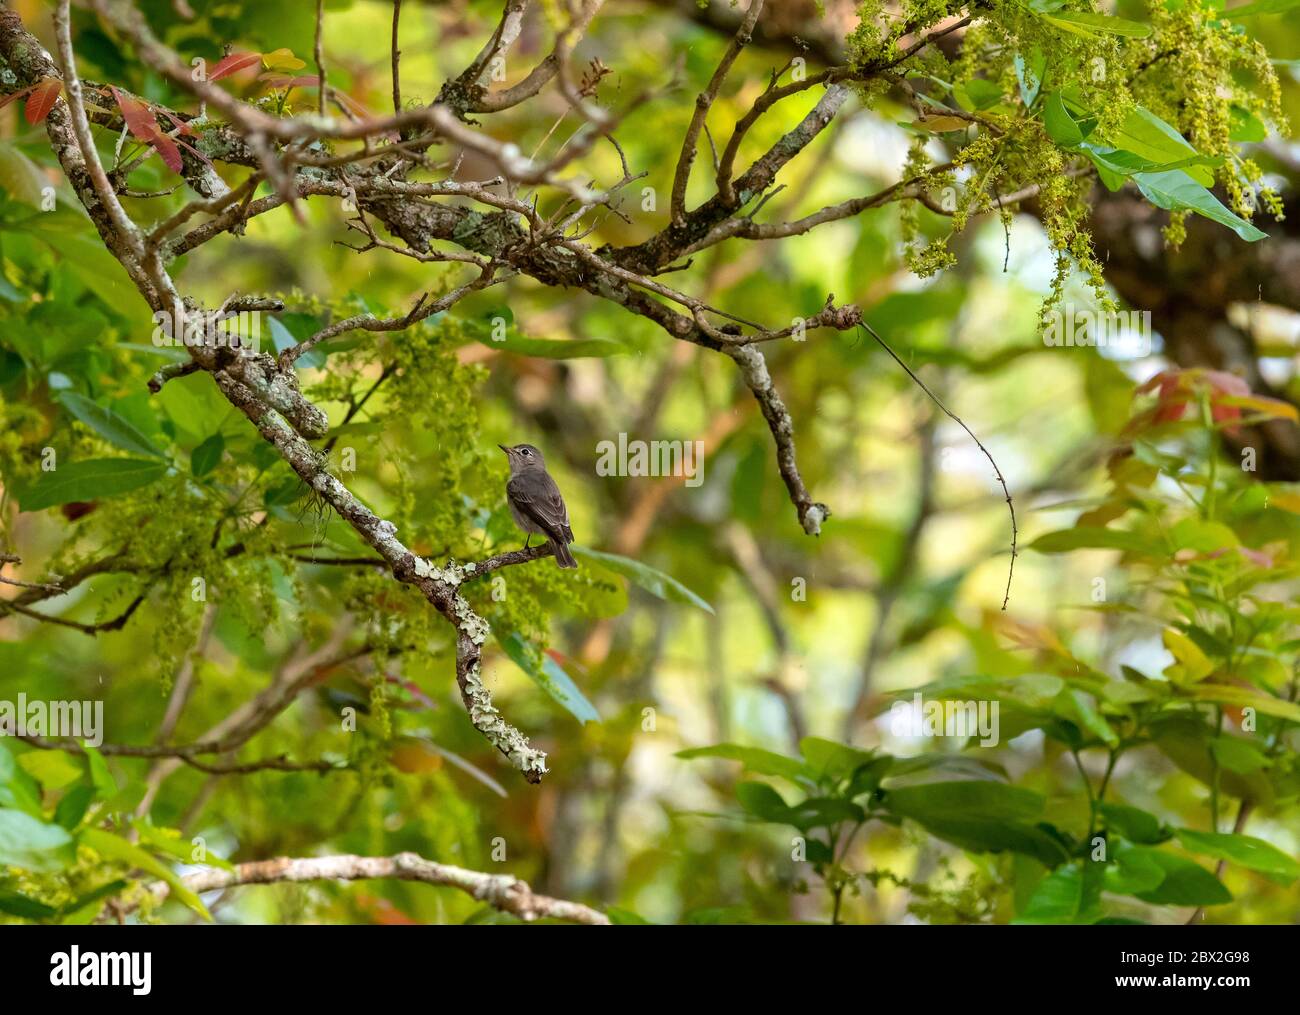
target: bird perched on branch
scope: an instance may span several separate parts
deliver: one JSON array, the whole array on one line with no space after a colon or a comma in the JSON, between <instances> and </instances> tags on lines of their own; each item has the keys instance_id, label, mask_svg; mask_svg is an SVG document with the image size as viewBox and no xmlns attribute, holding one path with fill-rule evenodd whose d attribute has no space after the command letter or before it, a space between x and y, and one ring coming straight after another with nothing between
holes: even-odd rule
<instances>
[{"instance_id":1,"label":"bird perched on branch","mask_svg":"<svg viewBox=\"0 0 1300 1015\"><path fill-rule=\"evenodd\" d=\"M545 536L551 545L559 568L577 568L577 563L567 544L574 542L567 508L557 485L546 469L542 453L534 446L526 443L511 447L498 444L508 457L511 475L506 487L508 504L514 521L527 534L525 549L534 534Z\"/></svg>"}]
</instances>

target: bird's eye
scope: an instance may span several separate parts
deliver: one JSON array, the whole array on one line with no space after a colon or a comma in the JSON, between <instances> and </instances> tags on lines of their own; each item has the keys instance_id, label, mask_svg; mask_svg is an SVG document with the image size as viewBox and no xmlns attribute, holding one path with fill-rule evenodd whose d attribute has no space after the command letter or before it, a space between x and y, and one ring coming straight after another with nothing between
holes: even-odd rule
<instances>
[{"instance_id":1,"label":"bird's eye","mask_svg":"<svg viewBox=\"0 0 1300 1015\"><path fill-rule=\"evenodd\" d=\"M521 449L521 451L520 452L522 456L529 456L530 454L529 450L527 449Z\"/></svg>"}]
</instances>

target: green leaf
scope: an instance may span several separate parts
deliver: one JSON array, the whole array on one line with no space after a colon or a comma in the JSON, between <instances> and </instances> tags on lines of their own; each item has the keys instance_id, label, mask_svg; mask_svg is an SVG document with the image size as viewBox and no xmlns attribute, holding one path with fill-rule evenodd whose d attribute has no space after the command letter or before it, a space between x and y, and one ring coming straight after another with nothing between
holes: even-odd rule
<instances>
[{"instance_id":1,"label":"green leaf","mask_svg":"<svg viewBox=\"0 0 1300 1015\"><path fill-rule=\"evenodd\" d=\"M953 90L954 96L962 107L970 111L986 110L998 104L1002 97L1002 90L995 82L980 78L974 78L966 82L956 85Z\"/></svg>"},{"instance_id":2,"label":"green leaf","mask_svg":"<svg viewBox=\"0 0 1300 1015\"><path fill-rule=\"evenodd\" d=\"M229 419L232 426L239 427L234 417L240 414L224 398L206 371L170 380L155 397L174 426L179 438L187 445L200 443L213 433L226 428L222 425Z\"/></svg>"},{"instance_id":3,"label":"green leaf","mask_svg":"<svg viewBox=\"0 0 1300 1015\"><path fill-rule=\"evenodd\" d=\"M789 808L788 821L803 830L821 827L829 829L835 825L845 821L862 822L865 818L865 813L861 807L849 801L836 797L811 797Z\"/></svg>"},{"instance_id":4,"label":"green leaf","mask_svg":"<svg viewBox=\"0 0 1300 1015\"><path fill-rule=\"evenodd\" d=\"M26 919L38 920L52 917L58 912L55 908L17 892L0 890L0 912Z\"/></svg>"},{"instance_id":5,"label":"green leaf","mask_svg":"<svg viewBox=\"0 0 1300 1015\"><path fill-rule=\"evenodd\" d=\"M1137 106L1129 112L1115 136L1111 139L1117 147L1149 161L1155 166L1168 167L1172 164L1185 164L1188 159L1192 161L1187 171L1193 180L1207 187L1213 185L1214 178L1209 169L1199 163L1204 160L1178 130L1145 107ZM1208 164L1217 165L1219 160L1211 159Z\"/></svg>"},{"instance_id":6,"label":"green leaf","mask_svg":"<svg viewBox=\"0 0 1300 1015\"><path fill-rule=\"evenodd\" d=\"M60 208L49 212L40 212L10 227L28 232L37 237L55 251L80 283L97 295L106 304L122 315L142 322L149 320L147 307L120 263L105 247L85 214Z\"/></svg>"},{"instance_id":7,"label":"green leaf","mask_svg":"<svg viewBox=\"0 0 1300 1015\"><path fill-rule=\"evenodd\" d=\"M1094 38L1106 34L1134 38L1144 38L1151 34L1150 26L1140 23L1090 12L1070 12L1058 11L1054 13L1041 15L1045 21L1058 28L1086 38Z\"/></svg>"},{"instance_id":8,"label":"green leaf","mask_svg":"<svg viewBox=\"0 0 1300 1015\"><path fill-rule=\"evenodd\" d=\"M21 767L48 790L62 789L82 779L86 773L85 765L81 758L66 751L58 750L33 750L22 755L19 760Z\"/></svg>"},{"instance_id":9,"label":"green leaf","mask_svg":"<svg viewBox=\"0 0 1300 1015\"><path fill-rule=\"evenodd\" d=\"M8 196L38 209L42 201L44 188L50 183L40 168L10 141L2 141L0 145L0 191L6 192Z\"/></svg>"},{"instance_id":10,"label":"green leaf","mask_svg":"<svg viewBox=\"0 0 1300 1015\"><path fill-rule=\"evenodd\" d=\"M498 641L505 652L534 682L584 724L589 721L600 721L599 713L584 695L564 669L545 652L539 652L517 632L512 632L503 638L498 636Z\"/></svg>"},{"instance_id":11,"label":"green leaf","mask_svg":"<svg viewBox=\"0 0 1300 1015\"><path fill-rule=\"evenodd\" d=\"M1210 833L1186 829L1177 829L1176 834L1179 841L1189 851L1227 861L1276 878L1286 885L1300 877L1300 863L1265 840L1240 834Z\"/></svg>"},{"instance_id":12,"label":"green leaf","mask_svg":"<svg viewBox=\"0 0 1300 1015\"><path fill-rule=\"evenodd\" d=\"M1243 239L1252 242L1266 238L1267 234L1228 209L1207 189L1181 169L1157 173L1137 173L1133 178L1143 195L1156 206L1166 210L1191 210L1211 220L1229 227Z\"/></svg>"},{"instance_id":13,"label":"green leaf","mask_svg":"<svg viewBox=\"0 0 1300 1015\"><path fill-rule=\"evenodd\" d=\"M980 852L1013 852L1029 855L1052 868L1067 859L1068 851L1059 834L1051 826L1026 823L1041 812L1043 800L1037 793L991 781L963 781L926 784L892 789L886 792L883 806L892 814L914 820L935 836L965 849Z\"/></svg>"},{"instance_id":14,"label":"green leaf","mask_svg":"<svg viewBox=\"0 0 1300 1015\"><path fill-rule=\"evenodd\" d=\"M97 828L85 828L80 835L81 842L107 859L116 860L149 873L166 882L170 887L173 896L204 919L211 921L211 916L196 893L190 890L169 866L161 862L141 848L118 836Z\"/></svg>"},{"instance_id":15,"label":"green leaf","mask_svg":"<svg viewBox=\"0 0 1300 1015\"><path fill-rule=\"evenodd\" d=\"M1300 703L1288 701L1282 698L1267 695L1251 689L1230 685L1203 682L1193 686L1182 688L1183 692L1199 700L1241 707L1251 707L1260 713L1285 719L1300 724Z\"/></svg>"},{"instance_id":16,"label":"green leaf","mask_svg":"<svg viewBox=\"0 0 1300 1015\"><path fill-rule=\"evenodd\" d=\"M1104 182L1112 191L1117 190L1133 175L1140 172L1159 172L1186 168L1194 177L1202 171L1201 167L1211 167L1219 165L1222 160L1213 157L1192 154L1170 160L1154 161L1129 151L1086 142L1080 146L1098 169Z\"/></svg>"},{"instance_id":17,"label":"green leaf","mask_svg":"<svg viewBox=\"0 0 1300 1015\"><path fill-rule=\"evenodd\" d=\"M1270 767L1271 761L1262 751L1240 738L1222 735L1209 741L1209 748L1216 762L1225 769L1240 774L1248 774Z\"/></svg>"},{"instance_id":18,"label":"green leaf","mask_svg":"<svg viewBox=\"0 0 1300 1015\"><path fill-rule=\"evenodd\" d=\"M47 823L23 811L0 808L0 866L9 865L32 871L49 872L61 870L75 861L75 849L71 836L60 825Z\"/></svg>"},{"instance_id":19,"label":"green leaf","mask_svg":"<svg viewBox=\"0 0 1300 1015\"><path fill-rule=\"evenodd\" d=\"M1151 731L1157 748L1181 769L1207 786L1217 783L1221 793L1266 804L1273 799L1274 793L1271 783L1263 771L1241 774L1213 765L1210 748L1211 734L1203 719L1191 717L1185 714L1174 714L1152 722ZM1192 697L1201 698L1203 689L1216 687L1202 683L1185 689ZM1278 699L1264 699L1283 705L1292 704ZM1242 690L1237 688L1225 688L1230 691Z\"/></svg>"},{"instance_id":20,"label":"green leaf","mask_svg":"<svg viewBox=\"0 0 1300 1015\"><path fill-rule=\"evenodd\" d=\"M1033 791L988 780L961 780L929 783L892 789L886 793L885 804L892 813L924 823L929 820L971 816L987 820L1033 820L1042 813L1044 802L1042 797Z\"/></svg>"},{"instance_id":21,"label":"green leaf","mask_svg":"<svg viewBox=\"0 0 1300 1015\"><path fill-rule=\"evenodd\" d=\"M1048 98L1043 108L1043 119L1045 128L1050 138L1057 144L1067 148L1077 148L1085 139L1084 133L1065 107L1059 92L1053 92Z\"/></svg>"},{"instance_id":22,"label":"green leaf","mask_svg":"<svg viewBox=\"0 0 1300 1015\"><path fill-rule=\"evenodd\" d=\"M746 812L763 821L784 824L793 823L791 819L791 810L779 793L768 784L756 782L741 782L735 788L737 799Z\"/></svg>"},{"instance_id":23,"label":"green leaf","mask_svg":"<svg viewBox=\"0 0 1300 1015\"><path fill-rule=\"evenodd\" d=\"M1108 828L1131 842L1141 844L1157 844L1169 839L1171 834L1162 824L1156 816L1138 808L1127 805L1102 802L1097 807Z\"/></svg>"},{"instance_id":24,"label":"green leaf","mask_svg":"<svg viewBox=\"0 0 1300 1015\"><path fill-rule=\"evenodd\" d=\"M1046 69L1046 59L1041 50L1035 49L1030 52L1028 59L1018 52L1013 60L1022 101L1027 108L1033 106L1040 93Z\"/></svg>"},{"instance_id":25,"label":"green leaf","mask_svg":"<svg viewBox=\"0 0 1300 1015\"><path fill-rule=\"evenodd\" d=\"M888 774L892 788L914 785L928 785L940 780L936 777L943 777L951 781L962 779L988 780L996 778L1006 781L1006 771L999 765L964 754L930 753L907 758L893 758Z\"/></svg>"},{"instance_id":26,"label":"green leaf","mask_svg":"<svg viewBox=\"0 0 1300 1015\"><path fill-rule=\"evenodd\" d=\"M846 798L853 799L864 793L874 792L891 770L896 760L890 755L879 755L855 769L843 794Z\"/></svg>"},{"instance_id":27,"label":"green leaf","mask_svg":"<svg viewBox=\"0 0 1300 1015\"><path fill-rule=\"evenodd\" d=\"M688 760L700 758L718 758L742 762L745 770L758 774L779 776L793 781L810 776L807 767L799 760L760 748L727 743L678 751L676 757Z\"/></svg>"},{"instance_id":28,"label":"green leaf","mask_svg":"<svg viewBox=\"0 0 1300 1015\"><path fill-rule=\"evenodd\" d=\"M1262 120L1244 107L1235 105L1230 109L1231 123L1229 139L1234 142L1261 142L1266 140L1268 136L1268 129Z\"/></svg>"},{"instance_id":29,"label":"green leaf","mask_svg":"<svg viewBox=\"0 0 1300 1015\"><path fill-rule=\"evenodd\" d=\"M128 452L149 455L166 460L166 454L128 420L111 409L95 402L76 392L66 391L59 395L59 400L72 415L110 443Z\"/></svg>"},{"instance_id":30,"label":"green leaf","mask_svg":"<svg viewBox=\"0 0 1300 1015\"><path fill-rule=\"evenodd\" d=\"M975 818L945 820L934 818L919 823L934 836L966 850L992 853L1009 852L1029 856L1052 868L1068 859L1070 851L1059 832L1050 826L1041 824L1032 825Z\"/></svg>"},{"instance_id":31,"label":"green leaf","mask_svg":"<svg viewBox=\"0 0 1300 1015\"><path fill-rule=\"evenodd\" d=\"M56 470L42 474L31 486L17 490L16 495L22 511L36 511L70 502L89 501L121 494L146 486L162 478L169 468L165 462L128 458L82 460L61 465Z\"/></svg>"},{"instance_id":32,"label":"green leaf","mask_svg":"<svg viewBox=\"0 0 1300 1015\"><path fill-rule=\"evenodd\" d=\"M610 570L627 578L639 587L662 600L695 606L713 615L714 610L704 599L670 576L638 561L619 555L573 546L574 556L595 561Z\"/></svg>"},{"instance_id":33,"label":"green leaf","mask_svg":"<svg viewBox=\"0 0 1300 1015\"><path fill-rule=\"evenodd\" d=\"M60 800L55 811L55 822L69 831L74 830L84 817L95 796L94 787L88 783L80 783L67 791Z\"/></svg>"},{"instance_id":34,"label":"green leaf","mask_svg":"<svg viewBox=\"0 0 1300 1015\"><path fill-rule=\"evenodd\" d=\"M101 907L93 905L128 887L128 882L123 879L116 879L85 893L62 907L59 911L64 923L78 924L91 922Z\"/></svg>"},{"instance_id":35,"label":"green leaf","mask_svg":"<svg viewBox=\"0 0 1300 1015\"><path fill-rule=\"evenodd\" d=\"M1214 671L1215 665L1196 644L1191 638L1174 628L1165 628L1162 637L1164 646L1174 657L1176 662L1165 669L1165 673L1175 684L1193 683L1202 680Z\"/></svg>"},{"instance_id":36,"label":"green leaf","mask_svg":"<svg viewBox=\"0 0 1300 1015\"><path fill-rule=\"evenodd\" d=\"M85 756L88 776L95 788L97 799L108 799L118 792L118 784L108 767L105 757L97 748L85 746Z\"/></svg>"},{"instance_id":37,"label":"green leaf","mask_svg":"<svg viewBox=\"0 0 1300 1015\"><path fill-rule=\"evenodd\" d=\"M320 322L314 317L304 314L286 313L277 317L268 315L270 335L276 352L281 352L309 338L319 330ZM309 350L298 357L296 362L299 367L316 369L322 367L326 361L326 355L322 348L318 346Z\"/></svg>"},{"instance_id":38,"label":"green leaf","mask_svg":"<svg viewBox=\"0 0 1300 1015\"><path fill-rule=\"evenodd\" d=\"M1041 553L1060 553L1080 549L1119 549L1127 551L1150 552L1150 541L1137 533L1116 529L1083 526L1044 534L1030 544L1029 548Z\"/></svg>"},{"instance_id":39,"label":"green leaf","mask_svg":"<svg viewBox=\"0 0 1300 1015\"><path fill-rule=\"evenodd\" d=\"M1234 530L1222 523L1191 517L1182 520L1169 529L1168 536L1175 550L1187 549L1208 553L1240 545Z\"/></svg>"},{"instance_id":40,"label":"green leaf","mask_svg":"<svg viewBox=\"0 0 1300 1015\"><path fill-rule=\"evenodd\" d=\"M1233 896L1214 874L1192 861L1165 851L1143 847L1134 847L1134 852L1141 851L1164 871L1165 876L1157 888L1133 893L1139 899L1154 904L1187 906L1202 906L1223 904L1232 901Z\"/></svg>"},{"instance_id":41,"label":"green leaf","mask_svg":"<svg viewBox=\"0 0 1300 1015\"><path fill-rule=\"evenodd\" d=\"M172 857L186 864L203 864L229 871L234 871L234 865L204 849L204 860L194 859L194 844L180 836L179 831L168 828L159 828L147 821L133 820L131 824L138 834L141 842L158 852Z\"/></svg>"},{"instance_id":42,"label":"green leaf","mask_svg":"<svg viewBox=\"0 0 1300 1015\"><path fill-rule=\"evenodd\" d=\"M24 767L20 766L0 737L0 807L16 808L38 819L42 818L41 788Z\"/></svg>"},{"instance_id":43,"label":"green leaf","mask_svg":"<svg viewBox=\"0 0 1300 1015\"><path fill-rule=\"evenodd\" d=\"M1089 695L1075 688L1068 688L1062 692L1054 702L1054 710L1057 714L1074 722L1106 744L1114 746L1119 743L1118 735L1097 709Z\"/></svg>"},{"instance_id":44,"label":"green leaf","mask_svg":"<svg viewBox=\"0 0 1300 1015\"><path fill-rule=\"evenodd\" d=\"M1158 888L1165 878L1165 869L1154 857L1155 851L1142 848L1123 847L1116 850L1113 863L1107 865L1103 882L1105 890L1118 894L1135 895L1140 892L1149 892Z\"/></svg>"},{"instance_id":45,"label":"green leaf","mask_svg":"<svg viewBox=\"0 0 1300 1015\"><path fill-rule=\"evenodd\" d=\"M213 471L219 465L225 450L225 444L224 437L219 433L215 433L196 446L191 453L191 472L197 479Z\"/></svg>"},{"instance_id":46,"label":"green leaf","mask_svg":"<svg viewBox=\"0 0 1300 1015\"><path fill-rule=\"evenodd\" d=\"M816 776L839 780L851 775L862 766L875 760L876 756L873 752L862 750L817 737L805 737L800 742L800 751L809 768Z\"/></svg>"},{"instance_id":47,"label":"green leaf","mask_svg":"<svg viewBox=\"0 0 1300 1015\"><path fill-rule=\"evenodd\" d=\"M1090 861L1083 861L1084 867L1077 863L1062 867L1047 875L1038 885L1023 910L1013 923L1018 924L1060 924L1093 923L1101 915L1099 907L1099 872L1088 868L1097 866Z\"/></svg>"}]
</instances>

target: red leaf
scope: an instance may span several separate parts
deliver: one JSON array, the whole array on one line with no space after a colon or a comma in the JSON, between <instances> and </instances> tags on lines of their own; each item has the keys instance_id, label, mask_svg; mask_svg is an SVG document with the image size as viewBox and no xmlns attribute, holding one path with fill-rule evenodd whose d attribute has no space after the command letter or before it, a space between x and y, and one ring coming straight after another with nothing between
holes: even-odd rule
<instances>
[{"instance_id":1,"label":"red leaf","mask_svg":"<svg viewBox=\"0 0 1300 1015\"><path fill-rule=\"evenodd\" d=\"M182 157L178 146L175 140L158 130L155 137L150 144L158 151L164 162L172 171L179 174L182 169Z\"/></svg>"},{"instance_id":2,"label":"red leaf","mask_svg":"<svg viewBox=\"0 0 1300 1015\"><path fill-rule=\"evenodd\" d=\"M332 89L332 93L337 100L341 103L355 116L363 120L372 119L374 118L368 109L360 103L346 94L336 89Z\"/></svg>"},{"instance_id":3,"label":"red leaf","mask_svg":"<svg viewBox=\"0 0 1300 1015\"><path fill-rule=\"evenodd\" d=\"M195 148L183 141L178 141L179 146L187 151L197 159L201 161L209 167L213 167L211 160Z\"/></svg>"},{"instance_id":4,"label":"red leaf","mask_svg":"<svg viewBox=\"0 0 1300 1015\"><path fill-rule=\"evenodd\" d=\"M33 90L36 86L32 85L13 93L0 97L0 110L12 102L26 95Z\"/></svg>"},{"instance_id":5,"label":"red leaf","mask_svg":"<svg viewBox=\"0 0 1300 1015\"><path fill-rule=\"evenodd\" d=\"M109 86L130 132L139 140L151 144L160 132L154 115L147 104L121 92L114 86Z\"/></svg>"},{"instance_id":6,"label":"red leaf","mask_svg":"<svg viewBox=\"0 0 1300 1015\"><path fill-rule=\"evenodd\" d=\"M265 81L270 88L274 89L302 87L316 87L319 83L318 75L300 76L293 76L269 72L259 75L259 80Z\"/></svg>"},{"instance_id":7,"label":"red leaf","mask_svg":"<svg viewBox=\"0 0 1300 1015\"><path fill-rule=\"evenodd\" d=\"M27 100L25 108L25 117L30 124L37 125L43 122L50 112L58 99L62 89L62 80L51 78L38 83Z\"/></svg>"},{"instance_id":8,"label":"red leaf","mask_svg":"<svg viewBox=\"0 0 1300 1015\"><path fill-rule=\"evenodd\" d=\"M209 82L214 82L259 63L262 57L261 53L242 53L227 55L213 67L208 77Z\"/></svg>"},{"instance_id":9,"label":"red leaf","mask_svg":"<svg viewBox=\"0 0 1300 1015\"><path fill-rule=\"evenodd\" d=\"M158 111L167 119L179 130L181 134L188 136L194 136L195 132L188 122L182 120L165 108L159 107Z\"/></svg>"},{"instance_id":10,"label":"red leaf","mask_svg":"<svg viewBox=\"0 0 1300 1015\"><path fill-rule=\"evenodd\" d=\"M174 172L180 173L182 167L182 157L177 143L160 129L152 108L142 101L126 95L113 86L110 86L126 124L132 135L154 148L160 155L165 164Z\"/></svg>"},{"instance_id":11,"label":"red leaf","mask_svg":"<svg viewBox=\"0 0 1300 1015\"><path fill-rule=\"evenodd\" d=\"M1242 556L1258 566L1264 568L1270 568L1274 566L1274 561L1272 556L1265 551L1252 549L1247 547L1237 547L1238 550Z\"/></svg>"}]
</instances>

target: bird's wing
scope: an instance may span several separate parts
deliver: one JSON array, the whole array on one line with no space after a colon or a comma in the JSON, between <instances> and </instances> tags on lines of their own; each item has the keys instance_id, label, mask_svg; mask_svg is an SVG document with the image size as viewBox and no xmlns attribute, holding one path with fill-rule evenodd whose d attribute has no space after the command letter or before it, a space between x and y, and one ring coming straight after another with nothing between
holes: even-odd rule
<instances>
[{"instance_id":1,"label":"bird's wing","mask_svg":"<svg viewBox=\"0 0 1300 1015\"><path fill-rule=\"evenodd\" d=\"M557 485L548 474L532 475L526 479L522 476L513 477L507 484L508 495L519 511L529 517L551 537L565 543L573 541L568 512Z\"/></svg>"}]
</instances>

